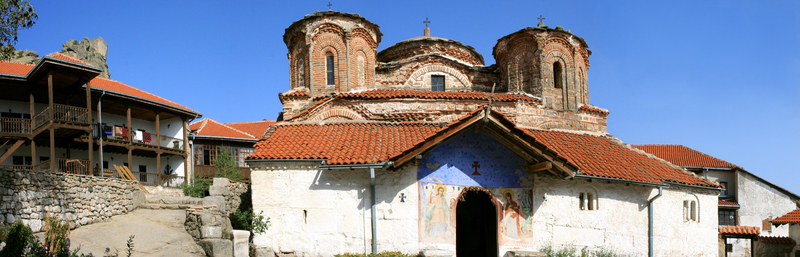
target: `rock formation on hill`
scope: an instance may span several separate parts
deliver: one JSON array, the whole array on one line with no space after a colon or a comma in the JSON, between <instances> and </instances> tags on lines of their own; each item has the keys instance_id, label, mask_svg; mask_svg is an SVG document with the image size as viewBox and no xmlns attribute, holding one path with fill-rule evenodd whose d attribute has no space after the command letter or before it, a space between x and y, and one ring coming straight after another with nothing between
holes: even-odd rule
<instances>
[{"instance_id":1,"label":"rock formation on hill","mask_svg":"<svg viewBox=\"0 0 800 257\"><path fill-rule=\"evenodd\" d=\"M102 37L97 37L94 39L90 39L86 37L81 41L71 40L63 44L63 49L59 52L71 56L91 64L104 70L98 77L110 78L110 74L108 70L108 66L106 60L108 50L108 46Z\"/></svg>"}]
</instances>

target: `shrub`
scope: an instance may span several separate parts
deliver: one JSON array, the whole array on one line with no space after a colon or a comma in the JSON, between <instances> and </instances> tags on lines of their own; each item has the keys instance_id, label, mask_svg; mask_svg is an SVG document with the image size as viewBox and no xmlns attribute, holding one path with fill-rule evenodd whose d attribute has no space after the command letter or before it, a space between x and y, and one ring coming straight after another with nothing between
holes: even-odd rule
<instances>
[{"instance_id":1,"label":"shrub","mask_svg":"<svg viewBox=\"0 0 800 257\"><path fill-rule=\"evenodd\" d=\"M256 233L264 233L269 227L270 222L269 218L263 217L263 210L258 215L254 214L252 208L250 208L244 211L237 210L233 213L232 226L235 229L239 229L251 231L251 237Z\"/></svg>"},{"instance_id":2,"label":"shrub","mask_svg":"<svg viewBox=\"0 0 800 257\"><path fill-rule=\"evenodd\" d=\"M34 239L32 231L30 228L23 224L21 220L17 220L16 222L11 225L8 231L7 237L5 241L6 245L0 252L0 257L11 256L23 256L25 250L28 244L28 242Z\"/></svg>"},{"instance_id":3,"label":"shrub","mask_svg":"<svg viewBox=\"0 0 800 257\"><path fill-rule=\"evenodd\" d=\"M549 257L612 257L623 257L629 255L619 253L612 249L602 248L595 250L587 250L587 246L579 250L576 246L571 245L565 246L560 247L562 248L556 248L551 245L548 245L539 250L544 253Z\"/></svg>"},{"instance_id":4,"label":"shrub","mask_svg":"<svg viewBox=\"0 0 800 257\"><path fill-rule=\"evenodd\" d=\"M193 184L181 184L180 186L184 193L184 195L194 197L200 198L206 196L209 188L212 184L212 180L203 177L199 175L195 174L193 177Z\"/></svg>"}]
</instances>

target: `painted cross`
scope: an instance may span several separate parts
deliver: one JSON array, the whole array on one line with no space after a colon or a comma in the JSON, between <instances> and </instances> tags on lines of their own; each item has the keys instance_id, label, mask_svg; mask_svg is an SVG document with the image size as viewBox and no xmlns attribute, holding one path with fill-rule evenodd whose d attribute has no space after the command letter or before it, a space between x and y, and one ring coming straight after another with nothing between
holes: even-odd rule
<instances>
[{"instance_id":1,"label":"painted cross","mask_svg":"<svg viewBox=\"0 0 800 257\"><path fill-rule=\"evenodd\" d=\"M426 16L426 20L422 22L425 23L426 27L428 27L428 24L432 22L431 21L430 22Z\"/></svg>"},{"instance_id":2,"label":"painted cross","mask_svg":"<svg viewBox=\"0 0 800 257\"><path fill-rule=\"evenodd\" d=\"M399 197L400 198L400 202L405 202L404 200L408 197L403 194L405 193L401 193Z\"/></svg>"},{"instance_id":3,"label":"painted cross","mask_svg":"<svg viewBox=\"0 0 800 257\"><path fill-rule=\"evenodd\" d=\"M329 8L329 12L331 9L332 3L331 5L330 1L329 4L327 5Z\"/></svg>"},{"instance_id":4,"label":"painted cross","mask_svg":"<svg viewBox=\"0 0 800 257\"><path fill-rule=\"evenodd\" d=\"M475 168L474 174L473 172L472 175L482 175L478 172L478 168L482 167L481 166L479 163L479 161L474 161L473 165L471 166L474 168Z\"/></svg>"}]
</instances>

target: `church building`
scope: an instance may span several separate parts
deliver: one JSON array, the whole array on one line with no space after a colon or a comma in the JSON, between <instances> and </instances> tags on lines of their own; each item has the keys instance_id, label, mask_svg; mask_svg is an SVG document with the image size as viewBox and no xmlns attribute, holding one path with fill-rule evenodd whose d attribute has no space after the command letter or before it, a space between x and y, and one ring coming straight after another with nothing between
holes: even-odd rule
<instances>
[{"instance_id":1,"label":"church building","mask_svg":"<svg viewBox=\"0 0 800 257\"><path fill-rule=\"evenodd\" d=\"M328 11L311 14L290 24L283 37L288 50L291 77L288 91L278 95L283 105L283 120L268 129L246 161L251 170L253 208L271 220L269 231L255 236L254 245L277 253L304 256L331 256L336 254L392 251L429 256L511 256L540 251L543 247L601 249L639 256L718 256L718 199L722 186L625 143L607 133L607 110L590 104L588 78L590 52L586 40L561 27L550 28L542 22L498 39L492 53L497 64L486 66L482 55L459 41L431 36L428 27L422 36L398 42L378 53L382 35L379 26L356 14Z\"/></svg>"}]
</instances>

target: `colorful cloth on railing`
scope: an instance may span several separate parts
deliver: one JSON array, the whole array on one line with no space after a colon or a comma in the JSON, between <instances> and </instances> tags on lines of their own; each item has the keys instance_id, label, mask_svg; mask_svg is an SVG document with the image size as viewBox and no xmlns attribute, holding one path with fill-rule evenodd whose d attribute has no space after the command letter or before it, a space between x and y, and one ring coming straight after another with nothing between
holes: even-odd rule
<instances>
[{"instance_id":1,"label":"colorful cloth on railing","mask_svg":"<svg viewBox=\"0 0 800 257\"><path fill-rule=\"evenodd\" d=\"M113 129L113 136L116 137L122 137L126 134L127 130L125 128L117 126L114 126Z\"/></svg>"},{"instance_id":2,"label":"colorful cloth on railing","mask_svg":"<svg viewBox=\"0 0 800 257\"><path fill-rule=\"evenodd\" d=\"M152 137L151 133L147 132L143 132L143 141L146 142L150 142L152 141Z\"/></svg>"},{"instance_id":3,"label":"colorful cloth on railing","mask_svg":"<svg viewBox=\"0 0 800 257\"><path fill-rule=\"evenodd\" d=\"M134 140L141 141L139 142L143 141L143 131L140 131L136 130L134 136Z\"/></svg>"},{"instance_id":4,"label":"colorful cloth on railing","mask_svg":"<svg viewBox=\"0 0 800 257\"><path fill-rule=\"evenodd\" d=\"M122 135L120 135L124 138L128 138L129 137L128 128L122 128Z\"/></svg>"}]
</instances>

